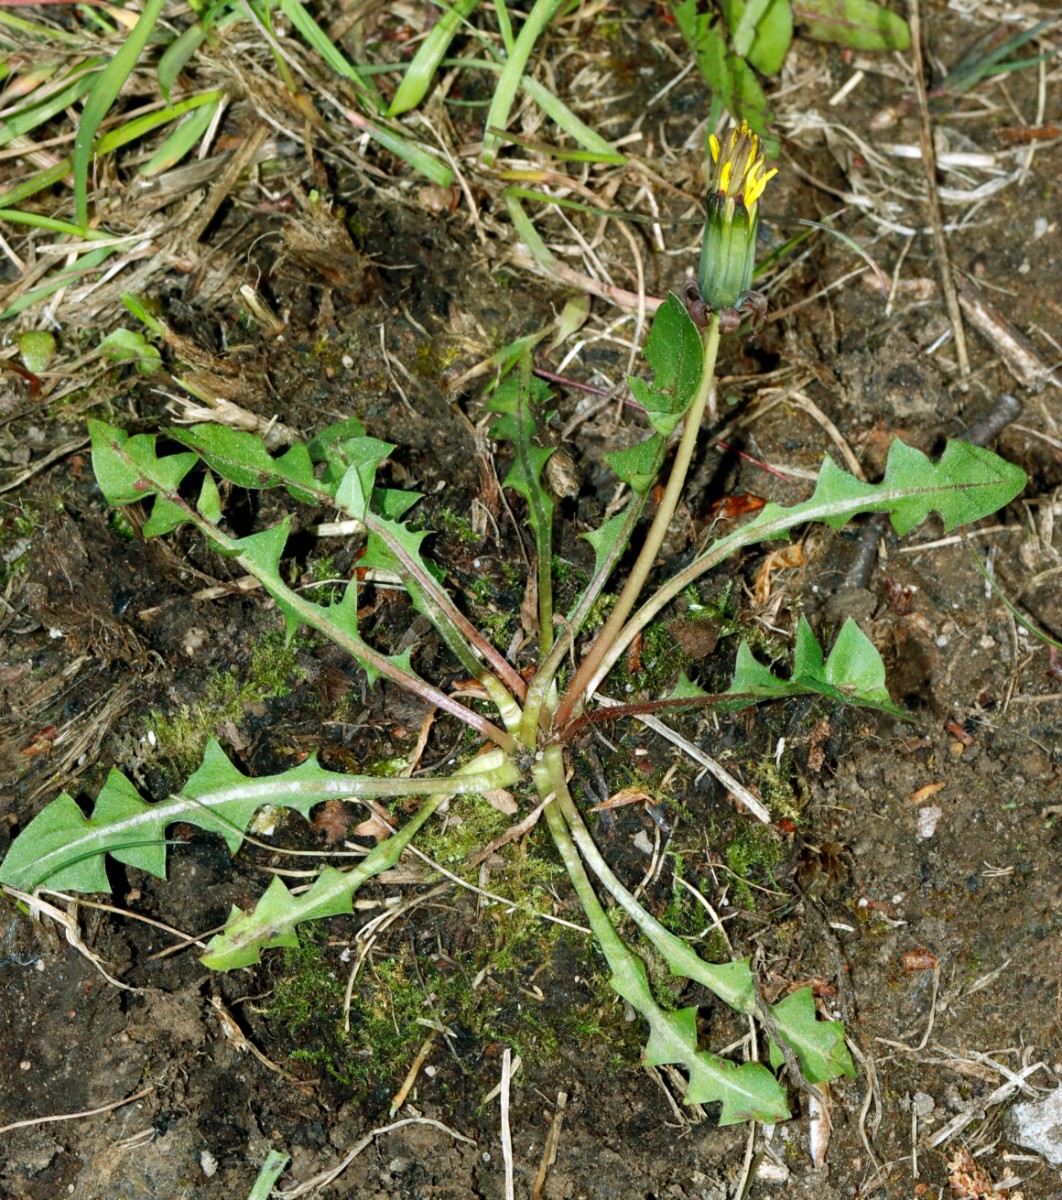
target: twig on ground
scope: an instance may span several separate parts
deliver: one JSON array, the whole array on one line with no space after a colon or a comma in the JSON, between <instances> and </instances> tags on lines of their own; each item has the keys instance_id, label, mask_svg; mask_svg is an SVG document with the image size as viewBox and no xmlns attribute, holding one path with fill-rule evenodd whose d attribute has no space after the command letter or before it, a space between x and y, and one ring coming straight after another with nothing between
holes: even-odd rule
<instances>
[{"instance_id":1,"label":"twig on ground","mask_svg":"<svg viewBox=\"0 0 1062 1200\"><path fill-rule=\"evenodd\" d=\"M956 1136L981 1114L991 1107L1003 1103L1024 1086L1027 1078L1040 1068L1047 1069L1047 1064L1042 1062L1032 1064L1010 1079L1005 1082L983 1099L971 1103L929 1139L928 1147L933 1148L949 1141Z\"/></svg>"},{"instance_id":2,"label":"twig on ground","mask_svg":"<svg viewBox=\"0 0 1062 1200\"><path fill-rule=\"evenodd\" d=\"M502 1085L500 1081L482 1100L481 1107L484 1108L495 1100L499 1098L502 1092ZM514 1078L519 1072L522 1067L522 1059L520 1055L514 1055L512 1061L510 1075L510 1079ZM474 986L478 986L481 981L485 976L482 971L474 982Z\"/></svg>"},{"instance_id":3,"label":"twig on ground","mask_svg":"<svg viewBox=\"0 0 1062 1200\"><path fill-rule=\"evenodd\" d=\"M706 754L691 742L651 715L636 715L637 720L675 745L704 767L741 803L764 824L771 824L771 814L757 797L718 762ZM617 706L620 702L597 692L594 699L606 706Z\"/></svg>"},{"instance_id":4,"label":"twig on ground","mask_svg":"<svg viewBox=\"0 0 1062 1200\"><path fill-rule=\"evenodd\" d=\"M502 1066L500 1120L500 1131L504 1171L504 1192L505 1200L515 1200L512 1138L509 1119L510 1105L511 1061L511 1050L507 1047L503 1050Z\"/></svg>"},{"instance_id":5,"label":"twig on ground","mask_svg":"<svg viewBox=\"0 0 1062 1200\"><path fill-rule=\"evenodd\" d=\"M243 172L254 162L259 150L271 132L266 124L258 124L247 136L226 165L222 175L212 187L204 203L188 227L185 235L189 244L193 244L200 239Z\"/></svg>"},{"instance_id":6,"label":"twig on ground","mask_svg":"<svg viewBox=\"0 0 1062 1200\"><path fill-rule=\"evenodd\" d=\"M744 1157L741 1170L733 1194L734 1200L745 1200L751 1187L753 1166L755 1161L755 1145L758 1129L757 1121L750 1121Z\"/></svg>"},{"instance_id":7,"label":"twig on ground","mask_svg":"<svg viewBox=\"0 0 1062 1200\"><path fill-rule=\"evenodd\" d=\"M564 1091L558 1091L555 1111L531 1192L532 1200L541 1200L548 1172L555 1162L568 1096Z\"/></svg>"},{"instance_id":8,"label":"twig on ground","mask_svg":"<svg viewBox=\"0 0 1062 1200\"><path fill-rule=\"evenodd\" d=\"M238 1052L249 1053L273 1073L294 1084L306 1084L307 1081L300 1079L286 1071L273 1061L251 1041L246 1036L238 1023L225 1006L220 996L212 995L209 1001L216 1011L225 1038L230 1041Z\"/></svg>"},{"instance_id":9,"label":"twig on ground","mask_svg":"<svg viewBox=\"0 0 1062 1200\"><path fill-rule=\"evenodd\" d=\"M139 913L113 905L42 888L38 890L37 895L46 894L88 908L110 912L127 919L135 920L162 930L180 939L180 947L184 948L189 945L195 944L205 949L206 943L200 940L198 936L187 933L163 922Z\"/></svg>"},{"instance_id":10,"label":"twig on ground","mask_svg":"<svg viewBox=\"0 0 1062 1200\"><path fill-rule=\"evenodd\" d=\"M908 8L914 81L920 116L920 139L927 191L927 206L948 314L954 334L962 386L971 372L964 330L944 226L941 202L936 177L937 166L925 80L925 66L923 58L920 0L908 0Z\"/></svg>"},{"instance_id":11,"label":"twig on ground","mask_svg":"<svg viewBox=\"0 0 1062 1200\"><path fill-rule=\"evenodd\" d=\"M455 1140L471 1146L477 1145L474 1141L439 1121L424 1117L410 1117L373 1129L359 1140L337 1166L319 1174L291 1188L275 1193L286 1200L290 1200L320 1190L339 1177L360 1154L379 1137L406 1126L416 1124L427 1125L438 1129L449 1135Z\"/></svg>"},{"instance_id":12,"label":"twig on ground","mask_svg":"<svg viewBox=\"0 0 1062 1200\"><path fill-rule=\"evenodd\" d=\"M431 869L440 873L452 882L463 888L505 906L511 910L519 910L541 919L555 923L585 934L590 934L589 930L582 926L544 912L540 912L528 906L487 891L467 882L418 850L415 845L411 844L407 847L407 852L411 853L426 863ZM544 804L539 806L539 811L546 806Z\"/></svg>"},{"instance_id":13,"label":"twig on ground","mask_svg":"<svg viewBox=\"0 0 1062 1200\"><path fill-rule=\"evenodd\" d=\"M1047 366L1028 339L996 308L989 304L979 288L968 279L960 279L958 286L958 299L963 312L970 323L996 353L1014 379L1025 388L1037 391L1046 383L1061 387L1058 375Z\"/></svg>"},{"instance_id":14,"label":"twig on ground","mask_svg":"<svg viewBox=\"0 0 1062 1200\"><path fill-rule=\"evenodd\" d=\"M415 1083L420 1071L430 1054L439 1031L433 1029L422 1044L398 1090L392 1099L389 1115L392 1119L405 1103L407 1098Z\"/></svg>"},{"instance_id":15,"label":"twig on ground","mask_svg":"<svg viewBox=\"0 0 1062 1200\"><path fill-rule=\"evenodd\" d=\"M862 467L848 443L832 420L826 415L818 405L802 392L794 389L788 394L792 403L809 414L833 442L840 452L852 474L865 483L866 477Z\"/></svg>"},{"instance_id":16,"label":"twig on ground","mask_svg":"<svg viewBox=\"0 0 1062 1200\"><path fill-rule=\"evenodd\" d=\"M0 484L0 493L10 491L19 487L30 479L56 462L86 447L89 443L89 438L81 438L62 445L32 463L12 478Z\"/></svg>"},{"instance_id":17,"label":"twig on ground","mask_svg":"<svg viewBox=\"0 0 1062 1200\"><path fill-rule=\"evenodd\" d=\"M49 917L63 927L67 941L92 964L99 973L113 986L121 990L137 993L146 990L123 983L109 974L102 964L102 960L85 944L80 935L76 920L73 915L42 899L39 895L28 893L6 884L1 888L4 893L26 905L35 920L44 915ZM78 903L75 899L71 904L75 910Z\"/></svg>"},{"instance_id":18,"label":"twig on ground","mask_svg":"<svg viewBox=\"0 0 1062 1200\"><path fill-rule=\"evenodd\" d=\"M73 1113L53 1115L26 1119L10 1123L0 1127L0 1135L16 1129L51 1123L85 1118L105 1113L137 1101L148 1095L155 1090L154 1085L150 1085L131 1096L93 1109Z\"/></svg>"},{"instance_id":19,"label":"twig on ground","mask_svg":"<svg viewBox=\"0 0 1062 1200\"><path fill-rule=\"evenodd\" d=\"M880 1171L882 1165L873 1148L873 1141L881 1122L883 1113L874 1057L869 1054L864 1054L851 1037L846 1037L846 1045L863 1068L867 1078L867 1091L860 1109L858 1125L861 1139L868 1156L876 1171ZM872 1103L875 1111L871 1129L868 1134L867 1119Z\"/></svg>"}]
</instances>

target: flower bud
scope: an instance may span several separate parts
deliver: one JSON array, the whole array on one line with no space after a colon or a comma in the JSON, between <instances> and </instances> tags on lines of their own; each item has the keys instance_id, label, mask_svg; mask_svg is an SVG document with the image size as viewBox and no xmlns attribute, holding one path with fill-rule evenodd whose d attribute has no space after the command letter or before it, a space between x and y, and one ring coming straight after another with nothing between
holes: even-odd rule
<instances>
[{"instance_id":1,"label":"flower bud","mask_svg":"<svg viewBox=\"0 0 1062 1200\"><path fill-rule=\"evenodd\" d=\"M732 128L722 144L713 133L709 140L713 164L697 282L703 298L713 310L737 307L751 286L754 266L759 199L767 183L777 172L776 168L764 172L764 158L759 149L759 139L744 121L741 126Z\"/></svg>"}]
</instances>

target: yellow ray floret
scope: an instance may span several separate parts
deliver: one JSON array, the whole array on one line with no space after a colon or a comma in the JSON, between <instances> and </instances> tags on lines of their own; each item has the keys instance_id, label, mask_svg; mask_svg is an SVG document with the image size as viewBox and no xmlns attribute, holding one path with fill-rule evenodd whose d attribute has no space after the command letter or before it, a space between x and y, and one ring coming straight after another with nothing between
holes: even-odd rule
<instances>
[{"instance_id":1,"label":"yellow ray floret","mask_svg":"<svg viewBox=\"0 0 1062 1200\"><path fill-rule=\"evenodd\" d=\"M725 149L714 133L709 136L709 144L714 168L713 172L712 189L729 200L743 202L749 210L756 204L767 183L777 172L777 167L765 172L763 155L760 150L758 137L744 121L740 126L732 128L726 138Z\"/></svg>"}]
</instances>

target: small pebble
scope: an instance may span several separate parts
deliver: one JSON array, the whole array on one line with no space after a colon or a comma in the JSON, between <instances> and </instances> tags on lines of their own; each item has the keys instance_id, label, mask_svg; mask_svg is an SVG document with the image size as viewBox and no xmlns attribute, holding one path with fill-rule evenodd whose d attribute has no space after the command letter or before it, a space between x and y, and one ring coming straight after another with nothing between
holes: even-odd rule
<instances>
[{"instance_id":1,"label":"small pebble","mask_svg":"<svg viewBox=\"0 0 1062 1200\"><path fill-rule=\"evenodd\" d=\"M926 806L919 809L917 820L916 836L918 840L927 840L933 836L939 821L943 814L942 809L937 806Z\"/></svg>"}]
</instances>

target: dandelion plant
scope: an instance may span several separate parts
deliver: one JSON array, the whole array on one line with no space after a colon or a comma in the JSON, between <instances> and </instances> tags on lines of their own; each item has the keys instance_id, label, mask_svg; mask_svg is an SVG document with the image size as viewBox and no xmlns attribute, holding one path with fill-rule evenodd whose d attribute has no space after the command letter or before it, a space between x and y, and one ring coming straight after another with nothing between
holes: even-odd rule
<instances>
[{"instance_id":1,"label":"dandelion plant","mask_svg":"<svg viewBox=\"0 0 1062 1200\"><path fill-rule=\"evenodd\" d=\"M326 868L307 891L295 895L277 877L252 910L233 909L226 927L208 945L202 961L215 971L247 967L275 947L297 945L301 924L350 911L357 888L390 866L444 802L474 806L491 789L508 788L541 812L619 995L646 1024L645 1063L680 1065L687 1075L687 1103L719 1103L719 1121L780 1120L790 1114L786 1090L773 1069L786 1062L813 1085L854 1073L840 1022L819 1019L807 988L772 1006L764 1005L748 960L709 963L646 908L606 862L569 788L571 746L596 711L595 694L637 633L685 588L734 554L814 521L838 530L861 513L887 513L901 535L936 511L947 528L984 518L1012 500L1026 482L1020 469L971 444L952 442L937 463L896 441L879 484L858 481L825 458L812 496L791 508L769 503L753 520L709 545L670 578L654 579L660 548L685 486L712 394L720 338L763 317L765 300L751 290L758 202L770 180L756 135L743 124L712 145L712 184L699 273L659 307L644 351L654 381L629 381L653 431L647 439L608 458L612 469L629 491L628 505L586 536L596 560L587 585L563 614L555 610L552 541L558 511L544 479L552 450L541 438L551 396L524 356L490 398L494 438L513 450L506 483L533 533L537 645L532 663L510 661L449 596L441 570L425 554L426 533L406 520L420 497L379 484L378 469L394 449L350 418L275 456L252 434L207 424L166 431L183 449L161 454L160 435L131 435L101 421L90 422L94 471L111 506L151 505L142 535L161 538L189 525L215 550L258 579L275 604L289 636L306 625L356 659L371 683L382 676L465 725L481 747L452 771L403 780L336 773L311 760L274 776L247 778L212 741L200 766L179 792L152 804L118 771L111 772L88 817L68 794L53 801L21 832L0 869L0 881L26 892L42 886L87 892L106 890L105 855L161 878L166 874L166 828L179 821L217 832L235 855L257 807L280 804L305 815L325 799L343 797L420 799L419 809L350 871ZM289 519L239 538L226 533L221 481L245 489L281 489L300 505L336 512L365 542L363 564L393 572L487 703L475 706L419 673L409 653L387 654L371 644L358 623L360 581L352 577L330 603L315 602L292 587L283 565L289 553ZM855 624L846 625L827 654L805 621L799 623L790 675L777 675L742 645L729 692L708 698L689 688L661 702L733 708L803 693L894 711L877 651ZM651 985L644 958L648 946L674 976L700 984L738 1012L762 1022L770 1043L766 1062L735 1063L702 1047L695 1004L670 1009ZM675 435L679 439L647 529L641 523ZM588 634L607 587L616 595L607 619L593 637ZM617 575L627 549L636 540L641 546L624 578Z\"/></svg>"}]
</instances>

